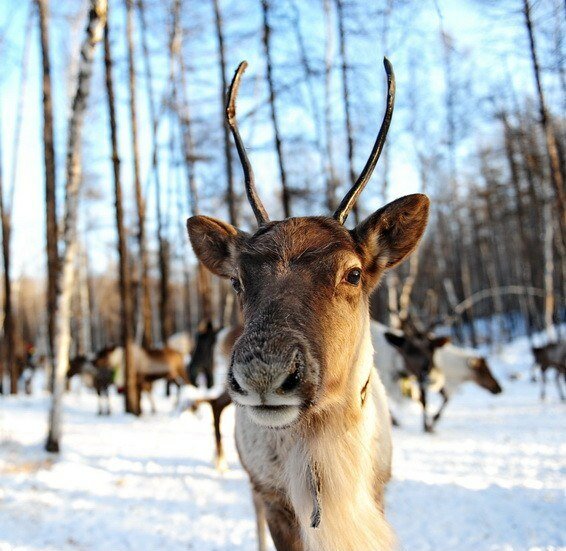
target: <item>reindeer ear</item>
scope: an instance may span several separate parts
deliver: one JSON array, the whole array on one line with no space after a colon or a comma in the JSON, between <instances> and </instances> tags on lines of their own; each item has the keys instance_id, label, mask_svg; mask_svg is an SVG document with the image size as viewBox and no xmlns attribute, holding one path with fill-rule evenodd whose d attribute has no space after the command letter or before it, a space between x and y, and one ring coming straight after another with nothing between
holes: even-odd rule
<instances>
[{"instance_id":1,"label":"reindeer ear","mask_svg":"<svg viewBox=\"0 0 566 551\"><path fill-rule=\"evenodd\" d=\"M417 246L425 230L428 218L429 200L427 196L422 194L413 194L398 199L381 208L356 227L352 232L353 237L361 248L366 258L366 265L365 270L371 275L377 276L384 269L391 268L403 261Z\"/></svg>"},{"instance_id":2,"label":"reindeer ear","mask_svg":"<svg viewBox=\"0 0 566 551\"><path fill-rule=\"evenodd\" d=\"M388 343L397 348L402 348L406 340L404 336L402 336L389 332L385 332L384 336Z\"/></svg>"},{"instance_id":3,"label":"reindeer ear","mask_svg":"<svg viewBox=\"0 0 566 551\"><path fill-rule=\"evenodd\" d=\"M245 234L229 224L207 216L193 216L187 220L187 228L191 244L197 257L210 271L219 276L228 278L234 274L233 257L236 245Z\"/></svg>"},{"instance_id":4,"label":"reindeer ear","mask_svg":"<svg viewBox=\"0 0 566 551\"><path fill-rule=\"evenodd\" d=\"M445 336L443 337L438 337L432 338L429 342L429 346L431 350L434 350L442 347L449 343L450 343L450 337Z\"/></svg>"}]
</instances>

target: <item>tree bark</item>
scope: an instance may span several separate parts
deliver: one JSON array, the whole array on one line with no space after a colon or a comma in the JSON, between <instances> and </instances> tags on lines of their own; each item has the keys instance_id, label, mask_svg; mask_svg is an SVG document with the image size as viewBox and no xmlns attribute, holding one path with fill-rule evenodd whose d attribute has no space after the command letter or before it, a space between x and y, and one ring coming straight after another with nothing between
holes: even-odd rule
<instances>
[{"instance_id":1,"label":"tree bark","mask_svg":"<svg viewBox=\"0 0 566 551\"><path fill-rule=\"evenodd\" d=\"M342 93L345 115L345 126L347 142L348 166L349 183L352 187L357 179L356 173L354 167L354 143L350 96L349 85L349 67L346 48L346 35L344 21L343 0L336 0L339 36L339 46L341 61ZM356 224L360 223L358 206L355 205L353 210Z\"/></svg>"},{"instance_id":2,"label":"tree bark","mask_svg":"<svg viewBox=\"0 0 566 551\"><path fill-rule=\"evenodd\" d=\"M140 283L138 297L139 315L141 315L142 325L142 345L151 347L153 343L152 322L152 313L148 273L149 269L145 227L145 202L142 191L140 174L137 120L136 77L134 43L133 35L134 25L133 0L125 0L127 13L126 28L128 59L129 95L129 102L131 125L131 136L133 163L134 184L137 210L138 224L137 238L140 258L139 267L139 279Z\"/></svg>"},{"instance_id":3,"label":"tree bark","mask_svg":"<svg viewBox=\"0 0 566 551\"><path fill-rule=\"evenodd\" d=\"M531 6L529 0L523 0L523 11L525 18L525 22L529 36L530 52L536 86L539 107L540 121L545 137L551 180L557 206L557 210L559 217L562 242L566 246L566 193L564 187L564 181L560 165L560 157L558 151L557 142L552 122L549 118L544 94L542 86L541 74L537 51L531 14Z\"/></svg>"},{"instance_id":4,"label":"tree bark","mask_svg":"<svg viewBox=\"0 0 566 551\"><path fill-rule=\"evenodd\" d=\"M59 265L57 216L56 209L56 167L53 122L53 106L51 88L51 74L48 15L48 0L36 0L39 14L39 21L42 61L43 118L43 130L45 181L46 234L47 270L47 330L50 365L54 366L55 346L55 330L57 295L57 281ZM53 366L50 372L54 373Z\"/></svg>"},{"instance_id":5,"label":"tree bark","mask_svg":"<svg viewBox=\"0 0 566 551\"><path fill-rule=\"evenodd\" d=\"M63 261L59 276L60 282L57 304L57 354L56 371L49 420L49 431L45 447L48 452L59 452L62 434L62 398L68 366L70 346L70 316L71 298L74 281L74 265L77 249L77 226L79 195L82 176L81 149L81 141L88 96L90 92L93 59L96 45L102 38L107 12L107 0L91 0L86 36L82 46L76 91L73 102L68 132L64 233L64 250Z\"/></svg>"},{"instance_id":6,"label":"tree bark","mask_svg":"<svg viewBox=\"0 0 566 551\"><path fill-rule=\"evenodd\" d=\"M332 75L334 52L334 28L332 20L331 5L331 0L324 0L323 6L324 10L325 27L324 90L324 119L326 166L326 204L330 213L334 212L338 205L336 197L336 190L338 182L335 166L331 103Z\"/></svg>"},{"instance_id":7,"label":"tree bark","mask_svg":"<svg viewBox=\"0 0 566 551\"><path fill-rule=\"evenodd\" d=\"M222 14L220 9L219 0L213 0L213 5L215 16L215 25L217 37L219 56L219 65L222 87L220 91L221 121L223 132L224 143L225 165L227 184L227 200L229 212L230 223L236 227L238 224L238 213L236 201L236 195L234 191L234 182L232 166L233 167L230 131L225 119L226 93L228 89L228 83L226 77L226 66L225 43Z\"/></svg>"},{"instance_id":8,"label":"tree bark","mask_svg":"<svg viewBox=\"0 0 566 551\"><path fill-rule=\"evenodd\" d=\"M186 71L183 56L183 39L179 21L179 16L181 9L181 0L174 0L173 18L170 45L170 61L171 65L170 76L172 83L173 104L177 105L177 89L174 74L174 58L178 57L180 84L180 104L177 109L182 130L183 150L187 175L188 199L192 216L199 215L198 195L195 174L195 162L196 158L192 133L192 123L187 92ZM212 320L211 276L207 269L199 262L197 266L197 284L199 312L198 317L200 324L205 324Z\"/></svg>"},{"instance_id":9,"label":"tree bark","mask_svg":"<svg viewBox=\"0 0 566 551\"><path fill-rule=\"evenodd\" d=\"M4 269L4 295L5 299L4 312L5 359L10 377L10 394L17 394L18 390L19 369L16 364L14 347L15 337L15 329L13 313L13 301L10 269L11 261L11 217L14 194L17 180L20 140L23 115L25 93L27 81L31 31L33 21L31 5L26 23L21 68L21 74L16 109L16 115L12 153L11 178L7 191L7 197L4 196L4 189L1 190L2 194L0 210L0 214L2 229L2 246Z\"/></svg>"},{"instance_id":10,"label":"tree bark","mask_svg":"<svg viewBox=\"0 0 566 551\"><path fill-rule=\"evenodd\" d=\"M107 21L104 35L105 63L105 75L107 94L114 183L115 213L118 241L119 267L119 284L121 315L121 339L125 354L125 382L126 386L125 399L125 412L137 415L141 414L140 401L140 394L137 382L136 367L133 362L133 317L131 301L131 283L126 236L124 225L124 220L120 164L120 158L118 148L118 136L112 71L113 61L109 33L109 21Z\"/></svg>"},{"instance_id":11,"label":"tree bark","mask_svg":"<svg viewBox=\"0 0 566 551\"><path fill-rule=\"evenodd\" d=\"M158 250L160 278L159 316L161 340L164 345L171 332L169 266L169 244L164 235L161 202L161 196L162 190L159 166L158 143L158 119L154 101L153 86L153 79L147 41L147 24L144 0L136 0L141 27L142 46L149 103L149 112L152 125L152 156L151 169L154 180L155 188Z\"/></svg>"},{"instance_id":12,"label":"tree bark","mask_svg":"<svg viewBox=\"0 0 566 551\"><path fill-rule=\"evenodd\" d=\"M4 292L3 349L4 354L0 358L2 365L0 372L0 394L3 394L3 385L4 369L8 372L10 380L10 394L16 394L18 389L18 372L16 364L14 351L15 341L13 316L11 280L10 271L10 259L11 215L10 210L5 203L4 194L3 175L1 158L2 154L2 149L0 143L0 219L2 231L2 247L4 274Z\"/></svg>"},{"instance_id":13,"label":"tree bark","mask_svg":"<svg viewBox=\"0 0 566 551\"><path fill-rule=\"evenodd\" d=\"M282 200L284 215L285 219L291 216L291 197L287 179L287 174L284 161L283 150L276 100L275 88L273 76L273 65L271 51L271 29L269 21L269 12L270 8L268 0L262 0L263 28L263 33L262 37L266 62L266 73L269 92L269 101L271 116L274 132L274 136L280 177L282 189Z\"/></svg>"}]
</instances>

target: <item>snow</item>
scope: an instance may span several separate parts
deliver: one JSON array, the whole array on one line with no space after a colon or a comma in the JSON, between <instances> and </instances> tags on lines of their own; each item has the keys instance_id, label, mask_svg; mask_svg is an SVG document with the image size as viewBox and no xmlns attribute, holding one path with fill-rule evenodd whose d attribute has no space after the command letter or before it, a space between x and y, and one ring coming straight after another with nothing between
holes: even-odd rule
<instances>
[{"instance_id":1,"label":"snow","mask_svg":"<svg viewBox=\"0 0 566 551\"><path fill-rule=\"evenodd\" d=\"M65 432L61 457L50 456L41 449L46 432L48 398L38 388L33 396L0 397L0 550L184 550L255 550L255 524L246 475L239 465L232 436L233 408L226 409L222 427L230 470L222 475L214 470L211 413L203 408L197 415L173 413L173 402L163 396L163 388L156 389L158 414L137 419L119 413L107 418L96 416L96 397L83 391L69 393L65 399ZM498 397L467 384L448 406L435 435L420 433L421 416L416 403L405 408L402 428L394 430L394 478L388 488L387 514L397 532L402 548L411 551L566 550L566 443L565 404L559 402L553 380L549 382L546 404L539 401L539 387L528 380L531 358L524 338L504 348L489 360L505 391ZM114 411L121 411L121 397L112 396ZM511 381L508 376L519 373L519 379Z\"/></svg>"}]
</instances>

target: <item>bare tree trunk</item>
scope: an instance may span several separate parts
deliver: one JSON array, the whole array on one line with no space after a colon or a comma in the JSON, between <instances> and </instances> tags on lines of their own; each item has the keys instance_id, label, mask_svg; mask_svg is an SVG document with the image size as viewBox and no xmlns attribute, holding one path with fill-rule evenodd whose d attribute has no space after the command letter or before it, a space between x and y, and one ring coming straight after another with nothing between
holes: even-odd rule
<instances>
[{"instance_id":1,"label":"bare tree trunk","mask_svg":"<svg viewBox=\"0 0 566 551\"><path fill-rule=\"evenodd\" d=\"M271 51L271 28L269 22L269 12L270 8L268 0L262 0L263 26L263 33L262 37L266 62L266 73L269 92L269 100L271 116L274 132L274 136L282 190L282 200L284 215L285 219L291 216L291 197L288 185L283 153L283 149L278 115L275 98L275 89L273 75L273 67Z\"/></svg>"},{"instance_id":2,"label":"bare tree trunk","mask_svg":"<svg viewBox=\"0 0 566 551\"><path fill-rule=\"evenodd\" d=\"M53 113L53 106L51 90L51 71L49 45L48 0L36 0L38 9L42 59L43 121L43 129L45 181L46 231L47 270L47 323L48 351L50 358L51 372L54 376L55 336L55 331L57 296L57 283L59 263L59 257L57 244L58 236L56 205L56 164L54 146ZM53 379L50 384L52 388Z\"/></svg>"},{"instance_id":3,"label":"bare tree trunk","mask_svg":"<svg viewBox=\"0 0 566 551\"><path fill-rule=\"evenodd\" d=\"M9 207L5 206L3 181L2 160L2 148L0 143L0 217L2 232L2 245L4 276L4 309L3 332L3 350L4 354L0 358L2 365L2 369L0 373L0 394L3 393L3 376L4 368L8 372L10 379L10 394L16 394L18 389L18 375L14 351L15 341L12 302L11 276L10 273L10 261L11 213Z\"/></svg>"},{"instance_id":4,"label":"bare tree trunk","mask_svg":"<svg viewBox=\"0 0 566 551\"><path fill-rule=\"evenodd\" d=\"M331 0L324 0L325 36L325 59L324 102L324 121L326 153L326 200L327 208L331 214L337 208L336 191L338 180L335 167L331 104L332 74L334 54L334 26L332 21L331 4Z\"/></svg>"},{"instance_id":5,"label":"bare tree trunk","mask_svg":"<svg viewBox=\"0 0 566 551\"><path fill-rule=\"evenodd\" d=\"M531 17L531 8L529 0L523 0L523 11L525 18L525 22L529 37L531 59L535 78L539 106L540 122L544 132L546 142L549 164L551 180L557 206L557 211L560 218L560 224L561 236L563 245L566 245L566 193L564 187L564 182L560 164L560 160L554 128L552 123L549 119L544 94L542 87L541 76L536 47L533 25Z\"/></svg>"},{"instance_id":6,"label":"bare tree trunk","mask_svg":"<svg viewBox=\"0 0 566 551\"><path fill-rule=\"evenodd\" d=\"M90 301L88 281L87 253L84 246L80 246L79 260L77 268L78 290L78 310L79 314L78 325L78 332L79 336L77 350L77 355L88 355L92 350L91 346L92 340L92 329L90 321Z\"/></svg>"},{"instance_id":7,"label":"bare tree trunk","mask_svg":"<svg viewBox=\"0 0 566 551\"><path fill-rule=\"evenodd\" d=\"M137 4L141 27L142 46L149 102L149 110L152 127L152 161L151 168L155 185L158 251L160 276L160 290L159 313L161 340L164 344L171 332L169 281L169 244L163 233L163 219L161 205L161 195L162 191L159 164L157 137L158 129L158 120L155 106L153 90L153 79L147 41L147 25L144 0L137 0Z\"/></svg>"},{"instance_id":8,"label":"bare tree trunk","mask_svg":"<svg viewBox=\"0 0 566 551\"><path fill-rule=\"evenodd\" d=\"M292 12L292 21L291 25L294 31L299 52L300 62L304 76L305 85L307 89L310 107L314 125L314 141L318 155L319 170L325 184L326 190L326 204L332 206L328 208L330 213L334 212L335 208L335 202L334 198L330 196L332 187L331 177L329 172L330 168L324 141L324 124L317 97L315 75L309 56L309 50L302 31L300 16L300 11L295 0L290 5ZM328 25L328 18L325 13L325 52L331 42L332 32ZM325 79L325 95L326 93L326 77ZM329 62L332 63L331 57Z\"/></svg>"},{"instance_id":9,"label":"bare tree trunk","mask_svg":"<svg viewBox=\"0 0 566 551\"><path fill-rule=\"evenodd\" d=\"M138 295L139 313L142 319L142 345L151 346L153 342L152 323L152 313L148 274L148 257L145 228L145 201L143 195L140 176L137 119L136 84L135 61L134 43L133 39L134 25L133 0L125 0L127 13L126 26L128 62L129 90L130 94L129 99L133 164L134 183L138 221L138 232L137 236L140 261L140 287Z\"/></svg>"},{"instance_id":10,"label":"bare tree trunk","mask_svg":"<svg viewBox=\"0 0 566 551\"><path fill-rule=\"evenodd\" d=\"M125 353L125 381L126 385L125 400L125 412L137 415L141 414L140 401L140 394L137 382L136 366L133 362L133 317L131 299L131 284L127 245L124 223L123 205L120 166L120 158L118 148L118 136L112 70L113 61L109 35L109 21L107 21L104 37L105 59L105 72L109 117L114 184L115 206L115 213L118 238L119 268L119 283L121 310L121 338Z\"/></svg>"},{"instance_id":11,"label":"bare tree trunk","mask_svg":"<svg viewBox=\"0 0 566 551\"><path fill-rule=\"evenodd\" d=\"M12 167L11 180L7 192L7 197L4 197L3 186L0 186L0 214L2 230L2 248L4 268L4 314L5 360L10 377L10 394L17 394L18 388L19 371L15 361L14 343L15 339L15 328L13 316L11 274L10 275L11 253L10 241L11 237L11 216L15 189L17 180L19 149L24 103L25 92L27 80L31 32L33 20L31 6L26 23L19 88L16 110L16 116L12 155Z\"/></svg>"},{"instance_id":12,"label":"bare tree trunk","mask_svg":"<svg viewBox=\"0 0 566 551\"><path fill-rule=\"evenodd\" d=\"M526 211L518 168L515 154L516 152L511 125L509 121L507 112L502 110L500 116L504 129L504 135L505 151L509 166L511 183L515 193L515 210L518 224L519 240L521 255L525 264L524 268L521 272L522 282L526 287L530 287L534 286L533 262L529 252L531 245L530 237L527 233L528 223ZM531 295L527 295L526 299L528 304L528 329L530 334L536 309L534 299Z\"/></svg>"},{"instance_id":13,"label":"bare tree trunk","mask_svg":"<svg viewBox=\"0 0 566 551\"><path fill-rule=\"evenodd\" d=\"M177 90L174 75L173 65L175 57L178 57L179 65L180 87L181 96L179 110L179 117L182 129L183 146L188 182L188 196L192 216L199 215L198 197L195 174L195 164L196 156L194 150L194 143L192 135L192 124L187 93L186 70L183 57L182 36L179 23L179 15L181 7L181 0L174 0L173 19L170 46L171 79L173 83L172 93L174 106L177 102L176 98ZM204 324L212 320L211 277L207 269L199 262L197 268L197 283L199 311L199 323Z\"/></svg>"},{"instance_id":14,"label":"bare tree trunk","mask_svg":"<svg viewBox=\"0 0 566 551\"><path fill-rule=\"evenodd\" d=\"M550 202L550 198L548 198L545 204L544 209L545 226L544 235L544 271L545 307L544 314L546 332L549 340L553 342L556 338L556 332L554 326L553 320L555 304L554 287L554 272L555 270L552 244L553 242L553 233L552 210Z\"/></svg>"},{"instance_id":15,"label":"bare tree trunk","mask_svg":"<svg viewBox=\"0 0 566 551\"><path fill-rule=\"evenodd\" d=\"M229 212L230 224L238 226L238 215L236 201L236 196L234 192L234 182L232 166L232 154L230 132L225 120L226 92L228 88L228 83L226 77L226 62L224 38L223 21L219 3L219 0L213 0L213 5L215 16L215 24L218 44L219 58L219 65L221 76L222 87L220 93L221 117L221 121L223 129L224 144L225 164L227 183L227 200Z\"/></svg>"},{"instance_id":16,"label":"bare tree trunk","mask_svg":"<svg viewBox=\"0 0 566 551\"><path fill-rule=\"evenodd\" d=\"M354 143L349 85L349 68L346 49L346 36L344 22L343 0L335 0L337 9L339 37L339 46L341 61L342 92L345 115L345 126L347 142L348 158L348 172L350 185L354 184L357 178L354 166ZM357 225L360 221L358 205L354 205L354 210L355 222Z\"/></svg>"},{"instance_id":17,"label":"bare tree trunk","mask_svg":"<svg viewBox=\"0 0 566 551\"><path fill-rule=\"evenodd\" d=\"M82 176L81 151L81 142L84 119L91 82L92 72L92 63L96 45L102 38L107 12L107 0L91 0L86 36L82 46L76 92L73 103L68 133L64 230L64 252L60 275L60 284L57 305L57 355L56 370L49 421L49 431L45 447L48 452L59 452L62 433L62 398L68 366L70 346L70 312L74 273L74 265L77 249L77 226L79 195Z\"/></svg>"}]
</instances>

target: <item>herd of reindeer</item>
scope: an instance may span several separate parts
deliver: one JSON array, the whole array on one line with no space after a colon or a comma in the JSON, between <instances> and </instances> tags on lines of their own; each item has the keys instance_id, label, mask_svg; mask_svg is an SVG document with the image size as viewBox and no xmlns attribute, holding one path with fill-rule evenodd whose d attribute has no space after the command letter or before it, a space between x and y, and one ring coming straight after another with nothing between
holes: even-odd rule
<instances>
[{"instance_id":1,"label":"herd of reindeer","mask_svg":"<svg viewBox=\"0 0 566 551\"><path fill-rule=\"evenodd\" d=\"M278 551L357 550L390 550L396 539L384 515L384 489L391 476L391 425L399 423L395 409L407 394L422 403L423 431L433 432L452 394L462 382L471 381L495 395L503 390L482 356L451 344L447 337L436 336L412 323L405 323L402 331L391 329L369 319L369 297L384 272L405 260L417 247L428 221L429 199L423 194L408 195L385 205L350 231L343 225L377 164L392 117L395 85L391 64L385 59L388 87L385 115L370 157L363 170L332 216L312 216L271 221L257 193L253 171L237 127L235 101L246 61L238 67L228 93L226 116L243 168L246 193L259 227L250 234L213 217L195 216L187 220L188 235L198 260L215 275L231 280L242 314L242 326L216 329L210 324L201 327L191 347L187 335L175 334L162 349L150 350L135 346L134 356L139 388L151 395L152 384L160 378L175 386L196 385L204 377L207 387L218 390L191 404L194 410L204 403L212 407L216 440L216 463L220 468L224 462L219 418L227 405L235 403L235 437L240 460L250 479L257 522L258 549L266 549L266 525ZM110 413L109 387L124 384L123 348L116 346L103 349L94 356L71 359L68 378L78 374L100 395L99 413ZM566 375L566 344L561 342L532 350L541 374L541 394L544 399L547 369L554 368L560 398L565 399L561 385ZM443 399L440 408L430 415L426 397L437 391Z\"/></svg>"}]
</instances>

